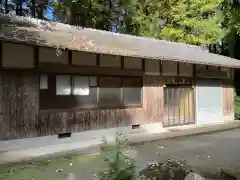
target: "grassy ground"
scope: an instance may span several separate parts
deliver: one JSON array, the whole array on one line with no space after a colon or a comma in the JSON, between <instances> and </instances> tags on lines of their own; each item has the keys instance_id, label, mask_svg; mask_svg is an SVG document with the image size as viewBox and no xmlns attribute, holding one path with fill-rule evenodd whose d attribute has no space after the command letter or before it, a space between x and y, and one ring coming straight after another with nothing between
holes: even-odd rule
<instances>
[{"instance_id":1,"label":"grassy ground","mask_svg":"<svg viewBox=\"0 0 240 180\"><path fill-rule=\"evenodd\" d=\"M199 171L213 174L218 173L220 169L236 172L240 171L240 160L239 156L240 148L240 144L235 142L240 142L239 129L234 130L190 137L183 137L170 140L164 140L144 143L136 145L133 152L137 162L137 170L144 168L150 162L154 160L157 161L169 158L175 158L186 162L189 167L194 167ZM64 156L48 159L38 160L33 162L4 166L0 166L0 180L74 180L70 177L76 176L76 180L93 180L93 174L103 169L103 157L99 154L94 154L92 155L76 155L65 157ZM61 172L57 172L55 171L61 168Z\"/></svg>"},{"instance_id":2,"label":"grassy ground","mask_svg":"<svg viewBox=\"0 0 240 180\"><path fill-rule=\"evenodd\" d=\"M102 160L100 154L95 154L91 155L86 155L66 157L62 157L47 159L40 160L27 163L10 165L6 166L0 166L0 180L66 180L73 176L79 177L83 180L90 177L85 177L85 175L94 172L98 172L98 167L102 167ZM91 166L92 162L95 166L93 167Z\"/></svg>"}]
</instances>

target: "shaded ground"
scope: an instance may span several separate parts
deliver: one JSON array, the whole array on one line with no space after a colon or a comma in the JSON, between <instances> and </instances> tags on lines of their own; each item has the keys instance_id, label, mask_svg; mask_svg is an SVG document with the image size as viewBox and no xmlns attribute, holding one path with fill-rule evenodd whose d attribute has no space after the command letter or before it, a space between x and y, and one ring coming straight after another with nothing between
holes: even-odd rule
<instances>
[{"instance_id":1,"label":"shaded ground","mask_svg":"<svg viewBox=\"0 0 240 180\"><path fill-rule=\"evenodd\" d=\"M163 140L137 145L134 149L137 161L138 168L143 168L149 161L156 160L166 159L172 157L184 160L190 165L202 171L208 171L215 172L222 168L232 171L236 171L240 170L240 129L224 132L198 136L186 137L170 140ZM76 175L78 180L91 180L93 173L102 168L102 157L95 153L94 155L82 156L60 157L49 160L45 160L34 162L31 164L25 164L9 166L0 166L0 180L64 180L69 176ZM60 172L56 172L57 169L61 169Z\"/></svg>"}]
</instances>

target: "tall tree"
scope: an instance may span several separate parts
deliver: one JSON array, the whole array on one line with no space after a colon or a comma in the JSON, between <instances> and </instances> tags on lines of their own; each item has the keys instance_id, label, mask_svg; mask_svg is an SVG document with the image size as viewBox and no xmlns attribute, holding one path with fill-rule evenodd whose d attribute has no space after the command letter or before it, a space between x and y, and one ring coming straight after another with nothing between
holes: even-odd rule
<instances>
[{"instance_id":1,"label":"tall tree","mask_svg":"<svg viewBox=\"0 0 240 180\"><path fill-rule=\"evenodd\" d=\"M100 0L79 0L75 1L67 0L63 0L65 1L60 1L51 3L51 4L55 9L55 11L60 21L73 25L77 25L85 27L91 27L99 29L109 30L110 28L110 22L111 18L110 13L111 12L110 7L111 3L110 1Z\"/></svg>"},{"instance_id":2,"label":"tall tree","mask_svg":"<svg viewBox=\"0 0 240 180\"><path fill-rule=\"evenodd\" d=\"M239 43L236 41L240 39L238 37L240 34L240 1L238 0L223 0L222 4L221 5L221 13L219 16L219 17L221 20L224 27L227 31L226 35L223 40L225 43L226 48L228 49L228 54L230 57L234 57L238 56L238 58L240 58L240 54L238 55L237 56L238 50L236 50L236 43Z\"/></svg>"},{"instance_id":3,"label":"tall tree","mask_svg":"<svg viewBox=\"0 0 240 180\"><path fill-rule=\"evenodd\" d=\"M142 3L140 0L137 8L137 12L135 16L135 21L139 26L139 34L143 36L148 36L171 41L182 42L196 45L209 44L216 43L224 37L225 33L224 29L221 28L221 23L217 17L220 4L222 3L222 0L207 0L209 1L201 0L165 0L161 1L157 0L149 1L151 0L142 0Z\"/></svg>"}]
</instances>

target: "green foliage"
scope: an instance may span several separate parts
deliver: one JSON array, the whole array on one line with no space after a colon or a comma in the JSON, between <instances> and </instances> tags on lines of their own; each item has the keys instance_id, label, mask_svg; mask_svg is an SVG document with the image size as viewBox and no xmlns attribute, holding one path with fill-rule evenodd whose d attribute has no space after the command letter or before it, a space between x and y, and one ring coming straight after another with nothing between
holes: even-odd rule
<instances>
[{"instance_id":1,"label":"green foliage","mask_svg":"<svg viewBox=\"0 0 240 180\"><path fill-rule=\"evenodd\" d=\"M154 37L159 39L163 39L171 41L181 42L198 45L203 44L210 44L215 43L222 39L226 32L220 29L221 23L217 17L217 11L221 4L223 0L211 0L207 1L203 0L171 0L160 1L156 0L152 1L146 0L137 8L137 12L135 15L135 19L136 23L140 25L140 35Z\"/></svg>"},{"instance_id":2,"label":"green foliage","mask_svg":"<svg viewBox=\"0 0 240 180\"><path fill-rule=\"evenodd\" d=\"M66 1L53 2L52 5L55 9L56 13L62 22L70 24L73 25L78 25L86 27L95 27L97 26L96 22L98 19L98 23L100 23L105 20L105 25L107 24L108 18L107 13L106 11L106 15L100 16L101 12L104 11L104 1L99 0L99 1L90 0L86 1L80 1L64 0ZM103 25L102 29L106 28ZM100 21L99 17L100 18L102 19Z\"/></svg>"},{"instance_id":3,"label":"green foliage","mask_svg":"<svg viewBox=\"0 0 240 180\"><path fill-rule=\"evenodd\" d=\"M222 40L226 35L227 42L234 42L234 38L233 34L240 31L240 13L239 9L231 6L228 2L228 0L160 0L110 0L106 1L102 0L68 0L60 1L58 2L52 3L56 10L58 17L65 23L106 30L111 30L113 22L115 24L118 32L161 39L171 41L181 42L196 45L204 45L215 44ZM225 28L221 28L223 24ZM234 43L230 44L234 47Z\"/></svg>"},{"instance_id":4,"label":"green foliage","mask_svg":"<svg viewBox=\"0 0 240 180\"><path fill-rule=\"evenodd\" d=\"M116 145L108 150L104 149L106 145L103 146L103 151L105 158L104 163L105 161L105 166L102 172L101 171L98 175L99 180L133 180L136 176L136 171L135 162L134 158L130 155L128 153L129 148L128 148L127 144L127 140L121 136L117 136L116 139Z\"/></svg>"},{"instance_id":5,"label":"green foliage","mask_svg":"<svg viewBox=\"0 0 240 180\"><path fill-rule=\"evenodd\" d=\"M240 34L240 6L237 6L231 5L229 0L224 0L221 5L222 14L218 17L222 19L221 20L223 24L228 30L230 33L230 31L234 31L239 34Z\"/></svg>"}]
</instances>

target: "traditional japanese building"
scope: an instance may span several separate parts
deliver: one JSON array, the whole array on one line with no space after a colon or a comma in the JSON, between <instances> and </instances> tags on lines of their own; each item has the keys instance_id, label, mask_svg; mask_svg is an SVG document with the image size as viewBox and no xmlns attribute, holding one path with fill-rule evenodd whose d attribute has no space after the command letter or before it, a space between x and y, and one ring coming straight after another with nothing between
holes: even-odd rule
<instances>
[{"instance_id":1,"label":"traditional japanese building","mask_svg":"<svg viewBox=\"0 0 240 180\"><path fill-rule=\"evenodd\" d=\"M179 126L189 124L201 124L221 122L234 120L234 100L233 81L234 69L240 67L240 61L231 58L213 54L199 47L189 45L121 34L85 28L74 27L58 23L52 23L20 17L1 17L0 44L0 140L4 140L52 135L124 127L138 128L146 125L161 129L170 126Z\"/></svg>"}]
</instances>

